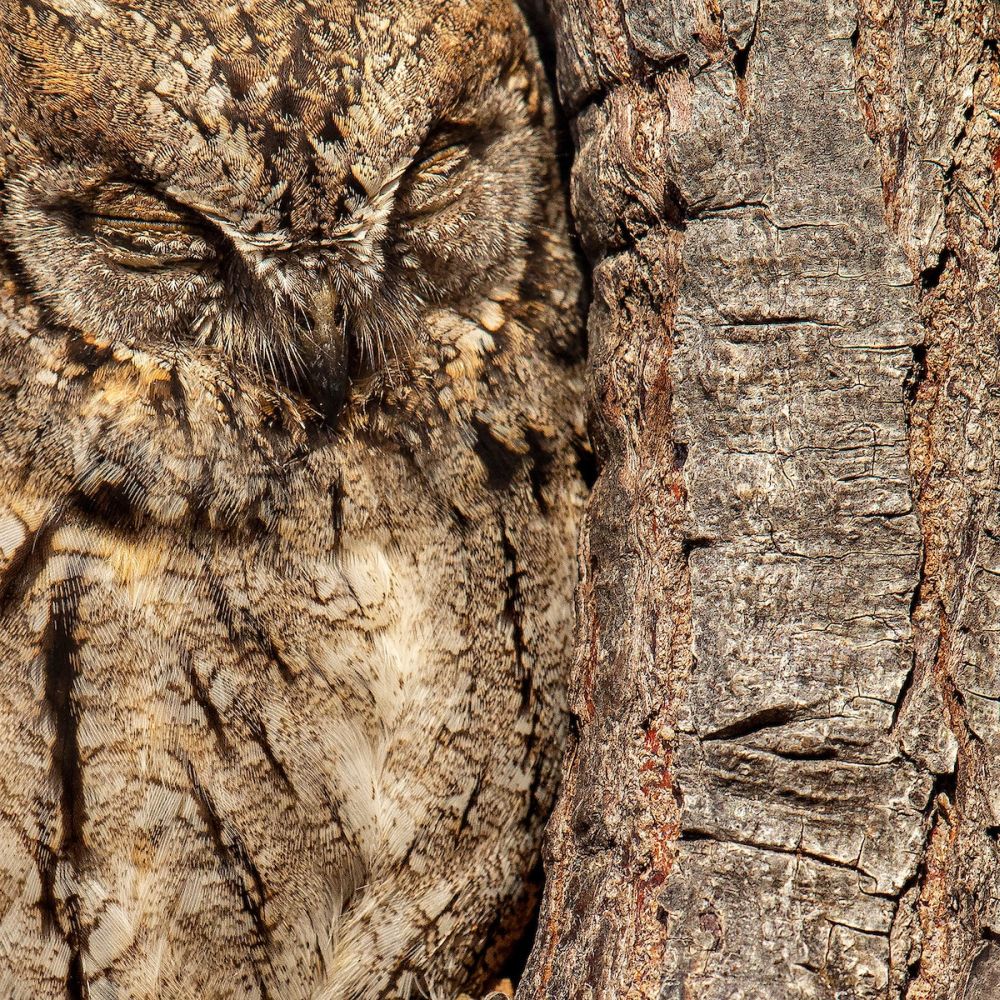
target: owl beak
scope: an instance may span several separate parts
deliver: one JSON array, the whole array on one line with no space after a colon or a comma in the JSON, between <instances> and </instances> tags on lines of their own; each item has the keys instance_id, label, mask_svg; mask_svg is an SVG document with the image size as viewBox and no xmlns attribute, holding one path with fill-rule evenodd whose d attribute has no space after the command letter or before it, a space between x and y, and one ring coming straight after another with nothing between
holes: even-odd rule
<instances>
[{"instance_id":1,"label":"owl beak","mask_svg":"<svg viewBox=\"0 0 1000 1000\"><path fill-rule=\"evenodd\" d=\"M339 295L327 278L314 297L309 310L309 333L304 339L304 370L300 375L301 386L324 419L332 424L342 408L348 391L348 358L347 339L342 316L339 307Z\"/></svg>"}]
</instances>

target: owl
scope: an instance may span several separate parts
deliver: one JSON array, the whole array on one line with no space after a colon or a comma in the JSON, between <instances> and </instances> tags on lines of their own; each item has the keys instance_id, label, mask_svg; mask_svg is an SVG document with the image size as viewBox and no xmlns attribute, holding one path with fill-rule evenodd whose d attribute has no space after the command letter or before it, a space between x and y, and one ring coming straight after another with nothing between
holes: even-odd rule
<instances>
[{"instance_id":1,"label":"owl","mask_svg":"<svg viewBox=\"0 0 1000 1000\"><path fill-rule=\"evenodd\" d=\"M582 502L578 270L567 234L546 79L517 7L505 0L0 0L0 995L6 1000L348 1000L454 995L488 986L531 904L530 876L557 776L564 723L577 521Z\"/></svg>"}]
</instances>

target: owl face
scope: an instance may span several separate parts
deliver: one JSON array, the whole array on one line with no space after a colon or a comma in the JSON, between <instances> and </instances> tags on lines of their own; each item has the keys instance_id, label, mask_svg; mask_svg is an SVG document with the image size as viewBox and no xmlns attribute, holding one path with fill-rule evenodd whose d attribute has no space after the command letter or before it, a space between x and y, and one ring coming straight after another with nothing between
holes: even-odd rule
<instances>
[{"instance_id":1,"label":"owl face","mask_svg":"<svg viewBox=\"0 0 1000 1000\"><path fill-rule=\"evenodd\" d=\"M437 0L328 0L298 3L138 0L0 0L0 246L53 325L110 344L214 353L246 377L299 392L318 413L335 414L350 383L394 384L408 377L411 358L433 334L427 319L434 310L455 309L517 279L529 252L545 170L545 105L521 20L507 2Z\"/></svg>"}]
</instances>

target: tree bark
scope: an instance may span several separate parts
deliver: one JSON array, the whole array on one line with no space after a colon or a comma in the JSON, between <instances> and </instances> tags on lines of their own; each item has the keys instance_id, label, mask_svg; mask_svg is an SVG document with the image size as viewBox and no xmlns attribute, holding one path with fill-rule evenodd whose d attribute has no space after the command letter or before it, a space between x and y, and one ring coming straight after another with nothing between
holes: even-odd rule
<instances>
[{"instance_id":1,"label":"tree bark","mask_svg":"<svg viewBox=\"0 0 1000 1000\"><path fill-rule=\"evenodd\" d=\"M998 6L985 0L551 0L560 89L577 148L571 201L583 248L593 267L590 380L593 433L601 469L582 536L574 739L546 851L547 881L538 937L518 999L713 1000L808 998L1000 999L1000 291Z\"/></svg>"}]
</instances>

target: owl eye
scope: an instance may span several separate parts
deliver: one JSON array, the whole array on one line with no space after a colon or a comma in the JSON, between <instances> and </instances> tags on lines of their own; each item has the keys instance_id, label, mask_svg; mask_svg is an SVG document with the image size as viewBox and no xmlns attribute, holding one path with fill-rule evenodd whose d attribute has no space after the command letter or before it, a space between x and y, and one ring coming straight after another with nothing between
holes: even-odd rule
<instances>
[{"instance_id":1,"label":"owl eye","mask_svg":"<svg viewBox=\"0 0 1000 1000\"><path fill-rule=\"evenodd\" d=\"M473 153L474 148L483 142L483 136L472 122L460 121L451 121L442 125L432 133L423 145L414 164L415 172L422 173L442 174L459 165Z\"/></svg>"},{"instance_id":2,"label":"owl eye","mask_svg":"<svg viewBox=\"0 0 1000 1000\"><path fill-rule=\"evenodd\" d=\"M451 121L443 124L430 135L423 145L404 177L401 200L411 217L439 211L455 201L462 193L462 176L482 148L486 140L480 130L471 122Z\"/></svg>"},{"instance_id":3,"label":"owl eye","mask_svg":"<svg viewBox=\"0 0 1000 1000\"><path fill-rule=\"evenodd\" d=\"M199 266L215 258L215 250L203 226L195 216L182 207L173 205L157 195L132 184L110 182L74 204L74 214L80 227L94 240L111 262L129 269L147 271Z\"/></svg>"},{"instance_id":4,"label":"owl eye","mask_svg":"<svg viewBox=\"0 0 1000 1000\"><path fill-rule=\"evenodd\" d=\"M471 120L445 120L427 138L399 184L390 236L394 260L426 301L442 302L460 295L473 295L498 277L522 253L524 240L538 209L534 193L542 169L537 138L529 129L519 127L506 105L488 109Z\"/></svg>"}]
</instances>

